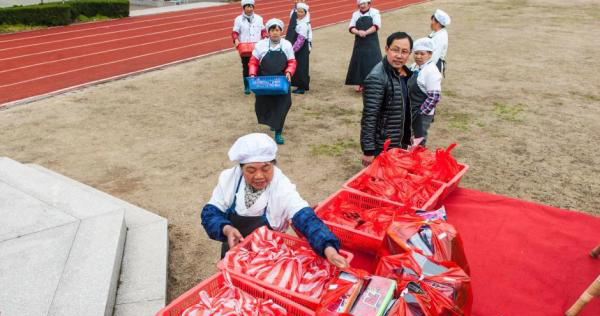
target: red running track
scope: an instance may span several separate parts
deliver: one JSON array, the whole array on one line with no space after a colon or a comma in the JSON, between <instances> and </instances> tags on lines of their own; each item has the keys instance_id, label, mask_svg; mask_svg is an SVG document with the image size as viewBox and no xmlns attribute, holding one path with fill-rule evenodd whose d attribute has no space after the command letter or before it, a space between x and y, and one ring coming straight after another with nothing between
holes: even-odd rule
<instances>
[{"instance_id":1,"label":"red running track","mask_svg":"<svg viewBox=\"0 0 600 316\"><path fill-rule=\"evenodd\" d=\"M230 36L234 18L242 12L238 3L222 6L106 21L11 34L0 35L0 107L11 104L24 102L89 84L103 81L232 48ZM313 29L348 20L356 7L356 0L310 0ZM274 16L288 22L292 4L291 0L258 0L257 11L266 21ZM379 0L374 7L383 12L422 2L425 0Z\"/></svg>"}]
</instances>

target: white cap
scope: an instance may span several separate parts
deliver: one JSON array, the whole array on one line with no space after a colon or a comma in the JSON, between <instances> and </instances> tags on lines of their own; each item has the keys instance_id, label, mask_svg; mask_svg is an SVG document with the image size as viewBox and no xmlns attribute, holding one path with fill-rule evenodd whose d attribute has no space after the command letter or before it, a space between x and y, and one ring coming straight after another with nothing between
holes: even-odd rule
<instances>
[{"instance_id":1,"label":"white cap","mask_svg":"<svg viewBox=\"0 0 600 316\"><path fill-rule=\"evenodd\" d=\"M434 50L434 44L433 40L427 37L423 38L420 38L415 41L413 45L413 52L422 51L428 51L433 52Z\"/></svg>"},{"instance_id":2,"label":"white cap","mask_svg":"<svg viewBox=\"0 0 600 316\"><path fill-rule=\"evenodd\" d=\"M244 7L247 5L251 5L253 6L255 5L255 1L253 0L241 0L241 6Z\"/></svg>"},{"instance_id":3,"label":"white cap","mask_svg":"<svg viewBox=\"0 0 600 316\"><path fill-rule=\"evenodd\" d=\"M364 3L369 3L372 1L370 0L357 0L357 4L360 5Z\"/></svg>"},{"instance_id":4,"label":"white cap","mask_svg":"<svg viewBox=\"0 0 600 316\"><path fill-rule=\"evenodd\" d=\"M451 24L451 19L449 15L445 12L442 10L438 9L434 12L434 16L437 21L443 26L445 27Z\"/></svg>"},{"instance_id":5,"label":"white cap","mask_svg":"<svg viewBox=\"0 0 600 316\"><path fill-rule=\"evenodd\" d=\"M307 13L309 9L309 7L306 3L300 2L296 4L296 9L304 9Z\"/></svg>"},{"instance_id":6,"label":"white cap","mask_svg":"<svg viewBox=\"0 0 600 316\"><path fill-rule=\"evenodd\" d=\"M269 20L268 20L266 24L266 30L268 31L271 27L275 25L280 27L282 31L284 28L284 22L279 19L273 18Z\"/></svg>"},{"instance_id":7,"label":"white cap","mask_svg":"<svg viewBox=\"0 0 600 316\"><path fill-rule=\"evenodd\" d=\"M228 154L230 160L239 162L241 164L263 162L270 162L276 158L277 146L274 140L264 133L252 133L238 138L229 151Z\"/></svg>"}]
</instances>

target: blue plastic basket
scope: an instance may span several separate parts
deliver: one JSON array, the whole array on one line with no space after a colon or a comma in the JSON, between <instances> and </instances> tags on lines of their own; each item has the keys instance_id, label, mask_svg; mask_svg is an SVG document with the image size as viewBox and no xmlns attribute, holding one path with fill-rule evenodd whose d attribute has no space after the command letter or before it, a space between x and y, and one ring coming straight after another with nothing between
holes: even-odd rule
<instances>
[{"instance_id":1,"label":"blue plastic basket","mask_svg":"<svg viewBox=\"0 0 600 316\"><path fill-rule=\"evenodd\" d=\"M290 85L289 82L285 76L259 76L257 77L249 77L248 79L250 90L257 95L284 95L289 93L289 89Z\"/></svg>"}]
</instances>

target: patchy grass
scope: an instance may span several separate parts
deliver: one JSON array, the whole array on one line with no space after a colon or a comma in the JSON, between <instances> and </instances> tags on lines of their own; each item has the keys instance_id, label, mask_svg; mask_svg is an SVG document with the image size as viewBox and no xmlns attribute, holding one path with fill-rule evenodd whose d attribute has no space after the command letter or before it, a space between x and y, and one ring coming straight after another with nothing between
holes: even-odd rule
<instances>
[{"instance_id":1,"label":"patchy grass","mask_svg":"<svg viewBox=\"0 0 600 316\"><path fill-rule=\"evenodd\" d=\"M324 105L319 107L313 107L309 108L307 112L303 113L309 116L320 117L322 116L325 117L349 116L357 114L357 111L351 108L346 107Z\"/></svg>"},{"instance_id":2,"label":"patchy grass","mask_svg":"<svg viewBox=\"0 0 600 316\"><path fill-rule=\"evenodd\" d=\"M357 141L353 139L338 139L335 143L331 144L313 144L309 145L311 154L317 156L321 155L333 157L337 157L341 156L349 150L354 150L359 148L359 145Z\"/></svg>"},{"instance_id":3,"label":"patchy grass","mask_svg":"<svg viewBox=\"0 0 600 316\"><path fill-rule=\"evenodd\" d=\"M501 102L494 102L493 106L495 115L499 118L505 120L513 122L520 121L519 114L523 111L525 106L521 103L514 105L509 105L505 103Z\"/></svg>"},{"instance_id":4,"label":"patchy grass","mask_svg":"<svg viewBox=\"0 0 600 316\"><path fill-rule=\"evenodd\" d=\"M452 90L443 90L442 92L442 96L453 97L458 97L458 93Z\"/></svg>"},{"instance_id":5,"label":"patchy grass","mask_svg":"<svg viewBox=\"0 0 600 316\"><path fill-rule=\"evenodd\" d=\"M448 113L448 125L450 128L466 132L470 130L471 116L470 114L466 113Z\"/></svg>"},{"instance_id":6,"label":"patchy grass","mask_svg":"<svg viewBox=\"0 0 600 316\"><path fill-rule=\"evenodd\" d=\"M600 96L599 96L588 94L583 93L575 91L570 91L570 93L571 95L580 97L586 99L584 100L595 102L600 101Z\"/></svg>"},{"instance_id":7,"label":"patchy grass","mask_svg":"<svg viewBox=\"0 0 600 316\"><path fill-rule=\"evenodd\" d=\"M4 24L0 24L0 33L12 33L16 32L34 30L46 28L45 26L35 26L18 24L14 25Z\"/></svg>"}]
</instances>

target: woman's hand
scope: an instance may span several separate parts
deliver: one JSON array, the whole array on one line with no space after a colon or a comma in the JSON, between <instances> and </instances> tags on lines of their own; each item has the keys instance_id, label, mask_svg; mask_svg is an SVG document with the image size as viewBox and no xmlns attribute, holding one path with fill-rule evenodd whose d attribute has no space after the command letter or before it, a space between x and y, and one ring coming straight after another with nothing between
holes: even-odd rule
<instances>
[{"instance_id":1,"label":"woman's hand","mask_svg":"<svg viewBox=\"0 0 600 316\"><path fill-rule=\"evenodd\" d=\"M240 43L241 42L237 39L235 39L234 42L234 48L237 48Z\"/></svg>"},{"instance_id":2,"label":"woman's hand","mask_svg":"<svg viewBox=\"0 0 600 316\"><path fill-rule=\"evenodd\" d=\"M290 82L291 82L292 75L288 72L286 73L286 77L289 83Z\"/></svg>"},{"instance_id":3,"label":"woman's hand","mask_svg":"<svg viewBox=\"0 0 600 316\"><path fill-rule=\"evenodd\" d=\"M243 241L243 237L239 231L234 227L230 225L225 225L223 228L223 233L227 238L228 244L230 249L237 245L238 244L242 241Z\"/></svg>"},{"instance_id":4,"label":"woman's hand","mask_svg":"<svg viewBox=\"0 0 600 316\"><path fill-rule=\"evenodd\" d=\"M345 258L339 254L337 250L333 247L329 246L324 250L324 253L328 261L332 264L341 269L350 267L349 266L349 265Z\"/></svg>"}]
</instances>

